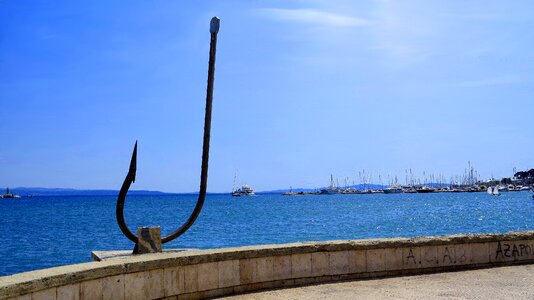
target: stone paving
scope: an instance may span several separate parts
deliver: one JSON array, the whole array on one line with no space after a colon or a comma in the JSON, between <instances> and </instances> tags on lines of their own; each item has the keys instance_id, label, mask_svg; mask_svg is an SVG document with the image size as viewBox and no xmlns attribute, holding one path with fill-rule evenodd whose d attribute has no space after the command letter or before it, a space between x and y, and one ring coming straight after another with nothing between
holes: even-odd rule
<instances>
[{"instance_id":1,"label":"stone paving","mask_svg":"<svg viewBox=\"0 0 534 300\"><path fill-rule=\"evenodd\" d=\"M252 299L260 300L275 299L534 299L534 265L522 265L485 269L412 276L356 281L322 284L318 285L276 290L227 297L223 299L239 300Z\"/></svg>"}]
</instances>

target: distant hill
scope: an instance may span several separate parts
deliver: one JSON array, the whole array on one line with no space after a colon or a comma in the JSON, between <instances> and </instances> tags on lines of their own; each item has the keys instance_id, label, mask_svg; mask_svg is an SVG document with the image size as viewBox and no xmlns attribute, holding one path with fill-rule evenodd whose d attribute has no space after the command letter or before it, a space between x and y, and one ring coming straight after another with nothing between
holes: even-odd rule
<instances>
[{"instance_id":1,"label":"distant hill","mask_svg":"<svg viewBox=\"0 0 534 300\"><path fill-rule=\"evenodd\" d=\"M51 188L29 187L18 187L16 188L10 188L10 191L15 194L23 196L30 196L28 195L37 196L117 196L119 192L118 190L83 190L64 188ZM140 190L131 190L127 193L130 195L166 195L171 193L166 193L158 191ZM0 194L1 192L3 195L4 190L0 190Z\"/></svg>"}]
</instances>

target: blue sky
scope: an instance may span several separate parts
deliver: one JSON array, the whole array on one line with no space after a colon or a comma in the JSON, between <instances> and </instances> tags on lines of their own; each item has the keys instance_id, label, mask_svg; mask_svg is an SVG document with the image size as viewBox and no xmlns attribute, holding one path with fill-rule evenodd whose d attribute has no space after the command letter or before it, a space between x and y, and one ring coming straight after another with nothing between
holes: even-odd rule
<instances>
[{"instance_id":1,"label":"blue sky","mask_svg":"<svg viewBox=\"0 0 534 300\"><path fill-rule=\"evenodd\" d=\"M462 173L469 159L484 178L510 176L513 169L534 168L531 150L534 146L531 123L534 104L534 4L529 1L296 1L0 1L0 186L26 186L118 189L127 171L133 143L139 140L138 175L133 188L180 192L198 190L209 42L209 19L216 14L221 18L217 58L210 165L209 192L230 191L236 171L239 183L247 183L257 190L293 187L327 186L330 174L358 182L358 171L372 172L375 177L402 176L408 167L421 176L423 171L448 177Z\"/></svg>"}]
</instances>

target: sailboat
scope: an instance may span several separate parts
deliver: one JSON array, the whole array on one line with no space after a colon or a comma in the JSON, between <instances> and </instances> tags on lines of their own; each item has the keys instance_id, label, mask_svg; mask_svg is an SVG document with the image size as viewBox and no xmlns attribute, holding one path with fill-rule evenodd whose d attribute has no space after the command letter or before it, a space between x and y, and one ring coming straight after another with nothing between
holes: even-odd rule
<instances>
[{"instance_id":1,"label":"sailboat","mask_svg":"<svg viewBox=\"0 0 534 300\"><path fill-rule=\"evenodd\" d=\"M333 176L331 173L331 178L329 187L325 188L320 190L320 194L335 194L339 193L339 192L338 188L334 186L334 183Z\"/></svg>"},{"instance_id":2,"label":"sailboat","mask_svg":"<svg viewBox=\"0 0 534 300\"><path fill-rule=\"evenodd\" d=\"M499 196L500 194L499 190L497 186L493 187L488 187L487 192L488 194L496 196Z\"/></svg>"}]
</instances>

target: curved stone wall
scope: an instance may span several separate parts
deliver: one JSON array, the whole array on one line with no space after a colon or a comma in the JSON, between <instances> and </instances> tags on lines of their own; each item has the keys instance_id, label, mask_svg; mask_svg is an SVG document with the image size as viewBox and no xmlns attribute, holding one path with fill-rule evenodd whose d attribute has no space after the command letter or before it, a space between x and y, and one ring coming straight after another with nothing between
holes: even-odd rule
<instances>
[{"instance_id":1,"label":"curved stone wall","mask_svg":"<svg viewBox=\"0 0 534 300\"><path fill-rule=\"evenodd\" d=\"M212 297L272 288L287 287L342 280L436 272L534 262L534 231L501 234L457 235L438 237L428 237L299 243L204 250L193 250L174 253L148 254L66 266L0 277L0 298L29 299L171 299Z\"/></svg>"}]
</instances>

